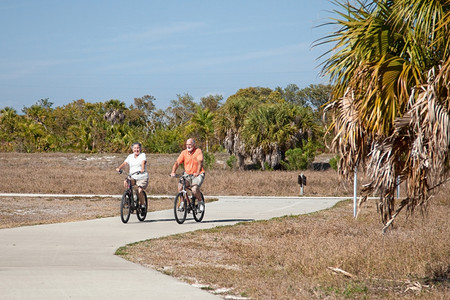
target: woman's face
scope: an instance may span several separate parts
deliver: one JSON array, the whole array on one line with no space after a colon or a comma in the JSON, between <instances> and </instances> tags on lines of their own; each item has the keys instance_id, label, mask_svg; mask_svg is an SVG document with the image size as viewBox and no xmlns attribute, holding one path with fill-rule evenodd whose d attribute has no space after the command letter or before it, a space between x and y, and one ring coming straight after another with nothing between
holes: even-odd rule
<instances>
[{"instance_id":1,"label":"woman's face","mask_svg":"<svg viewBox=\"0 0 450 300\"><path fill-rule=\"evenodd\" d=\"M135 155L136 156L138 156L139 155L141 150L140 151L140 146L138 144L134 144L136 145L133 145L132 150Z\"/></svg>"}]
</instances>

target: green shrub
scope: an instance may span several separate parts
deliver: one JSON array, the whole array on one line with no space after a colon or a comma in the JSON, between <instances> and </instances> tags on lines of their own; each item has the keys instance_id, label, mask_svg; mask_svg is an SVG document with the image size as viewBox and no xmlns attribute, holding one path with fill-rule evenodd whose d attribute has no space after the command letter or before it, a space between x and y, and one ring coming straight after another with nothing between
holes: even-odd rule
<instances>
[{"instance_id":1,"label":"green shrub","mask_svg":"<svg viewBox=\"0 0 450 300\"><path fill-rule=\"evenodd\" d=\"M303 170L307 169L310 164L314 161L316 151L316 147L313 143L309 142L302 148L296 148L287 150L285 154L286 156L286 161L281 163L283 167L288 170Z\"/></svg>"},{"instance_id":2,"label":"green shrub","mask_svg":"<svg viewBox=\"0 0 450 300\"><path fill-rule=\"evenodd\" d=\"M227 160L226 162L227 166L231 169L233 169L235 165L237 160L235 156L233 155L231 155Z\"/></svg>"},{"instance_id":3,"label":"green shrub","mask_svg":"<svg viewBox=\"0 0 450 300\"><path fill-rule=\"evenodd\" d=\"M205 169L211 169L213 166L216 160L215 155L209 152L203 152L204 159L203 164Z\"/></svg>"},{"instance_id":4,"label":"green shrub","mask_svg":"<svg viewBox=\"0 0 450 300\"><path fill-rule=\"evenodd\" d=\"M333 170L337 171L338 165L339 159L340 161L340 157L341 156L337 155L336 156L330 159L329 163L332 169L335 169Z\"/></svg>"}]
</instances>

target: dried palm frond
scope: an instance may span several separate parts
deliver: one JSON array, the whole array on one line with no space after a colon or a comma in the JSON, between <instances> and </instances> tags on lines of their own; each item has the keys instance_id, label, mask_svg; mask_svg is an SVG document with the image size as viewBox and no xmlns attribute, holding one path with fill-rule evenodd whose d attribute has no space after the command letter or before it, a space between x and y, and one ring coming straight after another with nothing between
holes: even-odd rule
<instances>
[{"instance_id":1,"label":"dried palm frond","mask_svg":"<svg viewBox=\"0 0 450 300\"><path fill-rule=\"evenodd\" d=\"M367 165L366 173L372 181L363 187L363 196L361 203L366 200L367 196L374 193L380 196L378 206L382 219L386 226L390 225L401 210L406 207L409 215L413 213L416 208L425 209L434 193L434 189L448 180L450 145L450 117L448 108L444 107L439 100L443 98L435 92L443 84L438 79L434 79L434 68L429 73L429 83L421 87L410 96L409 109L404 116L396 120L393 134L385 139L373 142ZM406 182L406 197L402 201L399 207L394 214L395 200L394 196L397 185L402 182Z\"/></svg>"},{"instance_id":2,"label":"dried palm frond","mask_svg":"<svg viewBox=\"0 0 450 300\"><path fill-rule=\"evenodd\" d=\"M336 11L340 17L333 22L341 28L319 42L335 44L328 54L332 55L324 62L323 73L329 75L334 84L331 100L325 110L334 112L334 119L328 131L334 130L335 135L331 147L340 154L339 174L350 180L356 168L363 168L370 181L363 187L360 205L370 196L375 195L379 197L377 208L385 225L389 226L404 207L410 215L418 208L423 211L439 186L448 179L449 168L450 96L450 43L448 38L450 30L450 1L406 1L374 1L367 5L358 1L353 4L337 1L343 12ZM406 194L399 204L395 204L395 193L400 183L406 184Z\"/></svg>"}]
</instances>

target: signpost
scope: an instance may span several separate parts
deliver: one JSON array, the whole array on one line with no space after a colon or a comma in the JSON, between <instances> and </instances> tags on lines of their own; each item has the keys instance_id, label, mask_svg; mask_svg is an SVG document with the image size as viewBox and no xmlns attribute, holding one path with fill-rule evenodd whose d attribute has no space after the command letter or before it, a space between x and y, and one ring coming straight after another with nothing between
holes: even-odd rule
<instances>
[{"instance_id":1,"label":"signpost","mask_svg":"<svg viewBox=\"0 0 450 300\"><path fill-rule=\"evenodd\" d=\"M304 195L303 194L304 185L305 187L306 185L306 176L304 174L300 174L298 177L298 183L300 186L300 196Z\"/></svg>"}]
</instances>

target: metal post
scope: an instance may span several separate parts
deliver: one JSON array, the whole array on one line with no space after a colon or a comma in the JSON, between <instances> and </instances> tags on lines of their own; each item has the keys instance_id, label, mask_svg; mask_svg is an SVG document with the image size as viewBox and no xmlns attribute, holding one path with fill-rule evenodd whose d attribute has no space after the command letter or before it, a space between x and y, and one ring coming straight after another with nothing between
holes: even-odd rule
<instances>
[{"instance_id":1,"label":"metal post","mask_svg":"<svg viewBox=\"0 0 450 300\"><path fill-rule=\"evenodd\" d=\"M400 176L398 176L397 179L397 199L401 198L400 197Z\"/></svg>"},{"instance_id":2,"label":"metal post","mask_svg":"<svg viewBox=\"0 0 450 300\"><path fill-rule=\"evenodd\" d=\"M300 191L300 196L303 196L304 192L303 176L304 176L302 172L299 177Z\"/></svg>"}]
</instances>

